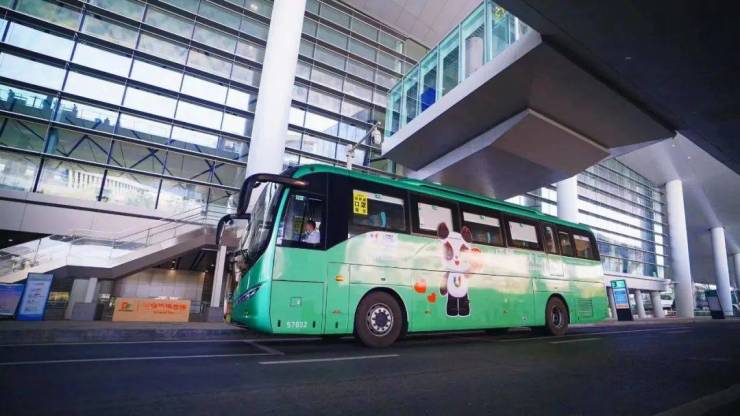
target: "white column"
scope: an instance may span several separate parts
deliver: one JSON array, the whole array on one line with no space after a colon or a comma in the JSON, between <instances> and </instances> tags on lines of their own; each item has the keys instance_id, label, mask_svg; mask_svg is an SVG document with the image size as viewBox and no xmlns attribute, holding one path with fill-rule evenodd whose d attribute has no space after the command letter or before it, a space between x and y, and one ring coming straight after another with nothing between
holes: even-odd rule
<instances>
[{"instance_id":1,"label":"white column","mask_svg":"<svg viewBox=\"0 0 740 416\"><path fill-rule=\"evenodd\" d=\"M725 316L732 316L733 314L730 287L729 266L728 262L724 228L722 227L716 227L711 229L714 262L716 275L717 291L722 308Z\"/></svg>"},{"instance_id":2,"label":"white column","mask_svg":"<svg viewBox=\"0 0 740 416\"><path fill-rule=\"evenodd\" d=\"M614 300L613 289L610 287L608 287L607 290L608 301L611 312L611 315L613 319L618 319L616 305Z\"/></svg>"},{"instance_id":3,"label":"white column","mask_svg":"<svg viewBox=\"0 0 740 416\"><path fill-rule=\"evenodd\" d=\"M256 107L248 158L246 176L256 173L280 173L283 169L283 159L289 116L306 0L275 0L273 6Z\"/></svg>"},{"instance_id":4,"label":"white column","mask_svg":"<svg viewBox=\"0 0 740 416\"><path fill-rule=\"evenodd\" d=\"M660 297L661 291L652 291L650 293L651 297L651 301L653 305L653 317L658 319L666 317L663 310L661 296Z\"/></svg>"},{"instance_id":5,"label":"white column","mask_svg":"<svg viewBox=\"0 0 740 416\"><path fill-rule=\"evenodd\" d=\"M676 179L665 184L667 216L670 236L671 257L671 274L675 284L676 308L678 317L694 317L694 301L693 284L691 275L688 242L682 184L681 180Z\"/></svg>"},{"instance_id":6,"label":"white column","mask_svg":"<svg viewBox=\"0 0 740 416\"><path fill-rule=\"evenodd\" d=\"M223 245L218 247L212 286L210 308L216 308L220 306L221 294L224 272L227 246Z\"/></svg>"},{"instance_id":7,"label":"white column","mask_svg":"<svg viewBox=\"0 0 740 416\"><path fill-rule=\"evenodd\" d=\"M557 192L557 212L559 218L571 222L578 223L578 204L577 181L577 175L559 182L556 184Z\"/></svg>"},{"instance_id":8,"label":"white column","mask_svg":"<svg viewBox=\"0 0 740 416\"><path fill-rule=\"evenodd\" d=\"M642 297L642 293L640 289L636 289L634 293L634 297L635 299L637 312L640 319L646 319L646 314Z\"/></svg>"},{"instance_id":9,"label":"white column","mask_svg":"<svg viewBox=\"0 0 740 416\"><path fill-rule=\"evenodd\" d=\"M94 277L92 277L88 279L88 280L84 298L83 302L85 303L89 303L93 302L95 292L98 280L98 278Z\"/></svg>"},{"instance_id":10,"label":"white column","mask_svg":"<svg viewBox=\"0 0 740 416\"><path fill-rule=\"evenodd\" d=\"M735 280L736 288L740 290L740 253L737 253L732 256L734 261L735 276Z\"/></svg>"}]
</instances>

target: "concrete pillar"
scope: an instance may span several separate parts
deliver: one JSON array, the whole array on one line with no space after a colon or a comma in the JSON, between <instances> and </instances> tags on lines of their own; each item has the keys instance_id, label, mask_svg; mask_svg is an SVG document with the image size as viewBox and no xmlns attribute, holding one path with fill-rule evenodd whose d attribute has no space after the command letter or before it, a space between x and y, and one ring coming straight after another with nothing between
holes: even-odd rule
<instances>
[{"instance_id":1,"label":"concrete pillar","mask_svg":"<svg viewBox=\"0 0 740 416\"><path fill-rule=\"evenodd\" d=\"M220 304L222 287L224 275L224 271L226 259L226 246L224 244L218 248L216 260L212 286L210 308L218 308Z\"/></svg>"},{"instance_id":2,"label":"concrete pillar","mask_svg":"<svg viewBox=\"0 0 740 416\"><path fill-rule=\"evenodd\" d=\"M614 319L618 319L616 305L614 300L613 289L610 287L607 288L607 293L608 301L611 313L611 317Z\"/></svg>"},{"instance_id":3,"label":"concrete pillar","mask_svg":"<svg viewBox=\"0 0 740 416\"><path fill-rule=\"evenodd\" d=\"M71 319L74 308L76 303L84 302L86 297L87 287L87 279L81 279L75 278L73 282L64 316L65 319Z\"/></svg>"},{"instance_id":4,"label":"concrete pillar","mask_svg":"<svg viewBox=\"0 0 740 416\"><path fill-rule=\"evenodd\" d=\"M577 181L577 175L557 183L557 212L559 218L571 222L578 223L578 204Z\"/></svg>"},{"instance_id":5,"label":"concrete pillar","mask_svg":"<svg viewBox=\"0 0 740 416\"><path fill-rule=\"evenodd\" d=\"M694 317L694 301L693 284L691 275L688 242L682 184L681 180L676 179L665 184L667 216L670 236L671 257L671 269L672 277L675 283L676 307L678 316L688 318Z\"/></svg>"},{"instance_id":6,"label":"concrete pillar","mask_svg":"<svg viewBox=\"0 0 740 416\"><path fill-rule=\"evenodd\" d=\"M640 319L646 319L647 316L645 311L644 304L642 297L642 293L641 290L637 289L634 292L634 297L635 299L637 312Z\"/></svg>"},{"instance_id":7,"label":"concrete pillar","mask_svg":"<svg viewBox=\"0 0 740 416\"><path fill-rule=\"evenodd\" d=\"M660 298L661 291L652 291L650 293L651 297L651 301L653 305L653 317L658 319L666 317L662 305L661 296Z\"/></svg>"},{"instance_id":8,"label":"concrete pillar","mask_svg":"<svg viewBox=\"0 0 740 416\"><path fill-rule=\"evenodd\" d=\"M735 280L736 288L740 290L740 253L735 253L732 257L734 261L735 276Z\"/></svg>"},{"instance_id":9,"label":"concrete pillar","mask_svg":"<svg viewBox=\"0 0 740 416\"><path fill-rule=\"evenodd\" d=\"M85 292L84 301L85 303L89 303L93 302L94 297L96 288L97 286L98 278L94 277L88 279L87 287Z\"/></svg>"},{"instance_id":10,"label":"concrete pillar","mask_svg":"<svg viewBox=\"0 0 740 416\"><path fill-rule=\"evenodd\" d=\"M306 0L274 0L258 95L246 171L247 176L258 172L279 173L283 170L283 156L287 131L291 101Z\"/></svg>"},{"instance_id":11,"label":"concrete pillar","mask_svg":"<svg viewBox=\"0 0 740 416\"><path fill-rule=\"evenodd\" d=\"M729 266L728 262L724 228L722 227L713 227L711 231L714 263L715 267L717 288L718 297L725 316L733 316L732 301L730 287Z\"/></svg>"}]
</instances>

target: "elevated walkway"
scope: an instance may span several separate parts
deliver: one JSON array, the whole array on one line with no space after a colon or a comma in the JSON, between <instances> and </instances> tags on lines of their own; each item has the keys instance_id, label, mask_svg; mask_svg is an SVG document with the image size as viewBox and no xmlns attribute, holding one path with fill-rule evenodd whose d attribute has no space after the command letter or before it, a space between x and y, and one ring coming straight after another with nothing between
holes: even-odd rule
<instances>
[{"instance_id":1,"label":"elevated walkway","mask_svg":"<svg viewBox=\"0 0 740 416\"><path fill-rule=\"evenodd\" d=\"M587 71L531 29L511 32L502 48L499 28L506 20L486 20L484 33L465 34L466 23L474 14L462 22L458 48L453 50L447 45L454 37L447 39L424 58L418 71L411 70L390 93L386 124L390 127L382 147L382 155L407 167L412 177L459 187L504 199L571 177L605 158L619 155L673 135L672 131L637 104ZM479 50L494 51L481 59L474 46L482 41L486 45ZM443 72L434 84L430 68ZM454 71L455 60L462 63L461 70ZM433 54L446 54L434 63Z\"/></svg>"}]
</instances>

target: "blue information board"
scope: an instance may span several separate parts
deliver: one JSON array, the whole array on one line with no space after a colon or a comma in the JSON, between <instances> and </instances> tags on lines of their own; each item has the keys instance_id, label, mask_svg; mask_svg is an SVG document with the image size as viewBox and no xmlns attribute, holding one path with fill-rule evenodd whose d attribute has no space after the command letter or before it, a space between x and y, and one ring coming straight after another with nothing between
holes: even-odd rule
<instances>
[{"instance_id":1,"label":"blue information board","mask_svg":"<svg viewBox=\"0 0 740 416\"><path fill-rule=\"evenodd\" d=\"M53 274L28 273L25 287L16 318L18 320L43 320L53 278Z\"/></svg>"},{"instance_id":2,"label":"blue information board","mask_svg":"<svg viewBox=\"0 0 740 416\"><path fill-rule=\"evenodd\" d=\"M612 289L613 300L617 315L617 319L620 321L629 321L633 320L629 295L629 291L625 280L613 280L609 283Z\"/></svg>"},{"instance_id":3,"label":"blue information board","mask_svg":"<svg viewBox=\"0 0 740 416\"><path fill-rule=\"evenodd\" d=\"M0 284L0 316L11 316L15 315L19 302L24 290L25 285L21 284Z\"/></svg>"}]
</instances>

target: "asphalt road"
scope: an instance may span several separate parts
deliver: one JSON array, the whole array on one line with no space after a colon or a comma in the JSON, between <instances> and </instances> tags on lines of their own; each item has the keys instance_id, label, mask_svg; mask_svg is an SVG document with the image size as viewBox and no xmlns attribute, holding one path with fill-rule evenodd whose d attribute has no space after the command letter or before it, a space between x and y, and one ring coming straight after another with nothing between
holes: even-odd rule
<instances>
[{"instance_id":1,"label":"asphalt road","mask_svg":"<svg viewBox=\"0 0 740 416\"><path fill-rule=\"evenodd\" d=\"M646 326L578 328L563 338L538 337L525 332L491 336L481 333L412 336L385 350L366 349L350 339L292 339L276 338L232 341L142 342L96 344L0 346L0 415L32 414L159 415L207 414L252 415L264 414L413 415L433 414L454 415L466 413L506 415L566 414L573 415L650 415L670 410L715 414L740 414L740 320L734 321Z\"/></svg>"}]
</instances>

